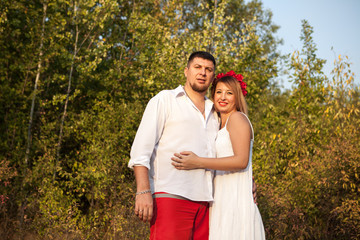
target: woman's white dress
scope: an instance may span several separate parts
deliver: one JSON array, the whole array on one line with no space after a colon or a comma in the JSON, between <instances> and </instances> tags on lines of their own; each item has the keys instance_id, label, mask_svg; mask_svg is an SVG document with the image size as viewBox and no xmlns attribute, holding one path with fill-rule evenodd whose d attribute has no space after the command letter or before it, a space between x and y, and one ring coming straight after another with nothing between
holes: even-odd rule
<instances>
[{"instance_id":1,"label":"woman's white dress","mask_svg":"<svg viewBox=\"0 0 360 240\"><path fill-rule=\"evenodd\" d=\"M253 199L252 188L252 158L253 136L250 145L250 149L249 160L247 168L239 171L216 171L214 181L214 201L210 209L210 229L209 240L261 240L265 239L265 234L263 224L260 213ZM234 155L231 143L229 133L226 128L227 121L225 125L218 133L216 141L216 146L217 158L230 156ZM252 131L253 129L250 121L249 121Z\"/></svg>"}]
</instances>

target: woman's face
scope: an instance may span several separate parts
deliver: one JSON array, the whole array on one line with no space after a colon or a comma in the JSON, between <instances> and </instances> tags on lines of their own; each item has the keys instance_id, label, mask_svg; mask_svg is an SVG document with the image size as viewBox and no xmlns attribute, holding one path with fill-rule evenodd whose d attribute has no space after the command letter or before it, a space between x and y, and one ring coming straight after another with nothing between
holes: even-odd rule
<instances>
[{"instance_id":1,"label":"woman's face","mask_svg":"<svg viewBox=\"0 0 360 240\"><path fill-rule=\"evenodd\" d=\"M235 95L233 91L229 86L222 82L218 82L215 89L214 99L214 103L215 107L218 112L226 114L231 112L236 111L236 102Z\"/></svg>"}]
</instances>

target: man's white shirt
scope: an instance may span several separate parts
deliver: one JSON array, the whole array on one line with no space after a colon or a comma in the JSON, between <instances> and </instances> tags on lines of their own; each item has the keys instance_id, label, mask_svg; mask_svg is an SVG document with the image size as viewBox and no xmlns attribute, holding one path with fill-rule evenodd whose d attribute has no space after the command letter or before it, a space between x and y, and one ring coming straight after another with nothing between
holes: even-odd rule
<instances>
[{"instance_id":1,"label":"man's white shirt","mask_svg":"<svg viewBox=\"0 0 360 240\"><path fill-rule=\"evenodd\" d=\"M188 170L178 170L171 164L173 155L182 151L191 151L202 157L215 157L215 140L219 127L219 123L217 115L213 109L213 103L208 99L205 100L205 118L188 97L182 85L173 90L164 90L159 93L150 100L145 110L131 149L130 156L131 158L128 165L131 169L136 165L141 165L149 168L149 179L152 192L164 192L184 197L194 201L213 201L212 192L213 187L212 182L212 171L202 169Z\"/></svg>"}]
</instances>

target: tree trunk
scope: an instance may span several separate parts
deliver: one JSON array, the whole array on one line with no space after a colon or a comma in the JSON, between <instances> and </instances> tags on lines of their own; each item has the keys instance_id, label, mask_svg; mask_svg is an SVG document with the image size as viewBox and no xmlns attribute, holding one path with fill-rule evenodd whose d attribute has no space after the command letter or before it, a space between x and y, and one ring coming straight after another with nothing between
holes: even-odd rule
<instances>
[{"instance_id":1,"label":"tree trunk","mask_svg":"<svg viewBox=\"0 0 360 240\"><path fill-rule=\"evenodd\" d=\"M37 88L38 88L41 71L42 66L43 46L44 37L47 7L47 3L45 1L43 4L43 12L42 29L40 41L39 54L39 58L38 62L37 71L34 88L32 99L30 115L28 127L27 144L25 155L25 165L27 165L28 164L31 145L32 139L31 135L31 131L33 120L34 110L35 106L35 102L37 94Z\"/></svg>"},{"instance_id":2,"label":"tree trunk","mask_svg":"<svg viewBox=\"0 0 360 240\"><path fill-rule=\"evenodd\" d=\"M63 114L61 119L59 135L59 138L57 146L57 152L56 157L53 174L53 181L55 181L58 164L60 158L60 154L61 146L63 135L63 131L65 119L67 112L68 103L71 90L72 77L74 66L75 60L77 55L78 47L78 41L79 31L77 21L77 7L76 2L75 0L74 7L74 11L75 17L74 15L74 20L76 27L75 36L74 51L72 59L70 71L69 76L68 86L66 98L64 108Z\"/></svg>"},{"instance_id":3,"label":"tree trunk","mask_svg":"<svg viewBox=\"0 0 360 240\"><path fill-rule=\"evenodd\" d=\"M26 205L26 193L23 193L25 183L25 179L27 174L29 163L29 159L30 151L32 140L31 132L33 121L34 110L35 106L35 102L37 94L37 89L39 84L41 71L42 67L43 45L45 32L45 27L47 11L47 3L46 0L43 4L43 12L42 27L40 41L39 52L39 56L37 70L33 94L32 99L28 128L27 141L27 145L25 155L25 159L23 167L23 178L21 186L21 192L23 195L22 202L20 206L20 222L19 220L20 228L20 233L22 228L22 227L24 220L24 212Z\"/></svg>"}]
</instances>

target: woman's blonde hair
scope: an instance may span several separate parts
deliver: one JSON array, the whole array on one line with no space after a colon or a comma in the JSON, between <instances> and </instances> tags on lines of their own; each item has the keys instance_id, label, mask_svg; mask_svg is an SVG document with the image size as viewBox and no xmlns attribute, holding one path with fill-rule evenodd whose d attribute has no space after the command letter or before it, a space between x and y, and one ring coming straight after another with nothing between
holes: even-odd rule
<instances>
[{"instance_id":1,"label":"woman's blonde hair","mask_svg":"<svg viewBox=\"0 0 360 240\"><path fill-rule=\"evenodd\" d=\"M247 116L248 111L247 110L247 104L244 96L242 92L241 85L235 77L231 76L225 76L214 80L211 87L211 98L214 102L214 97L216 89L217 83L221 82L225 84L233 91L235 96L236 106L237 111L244 112Z\"/></svg>"}]
</instances>

